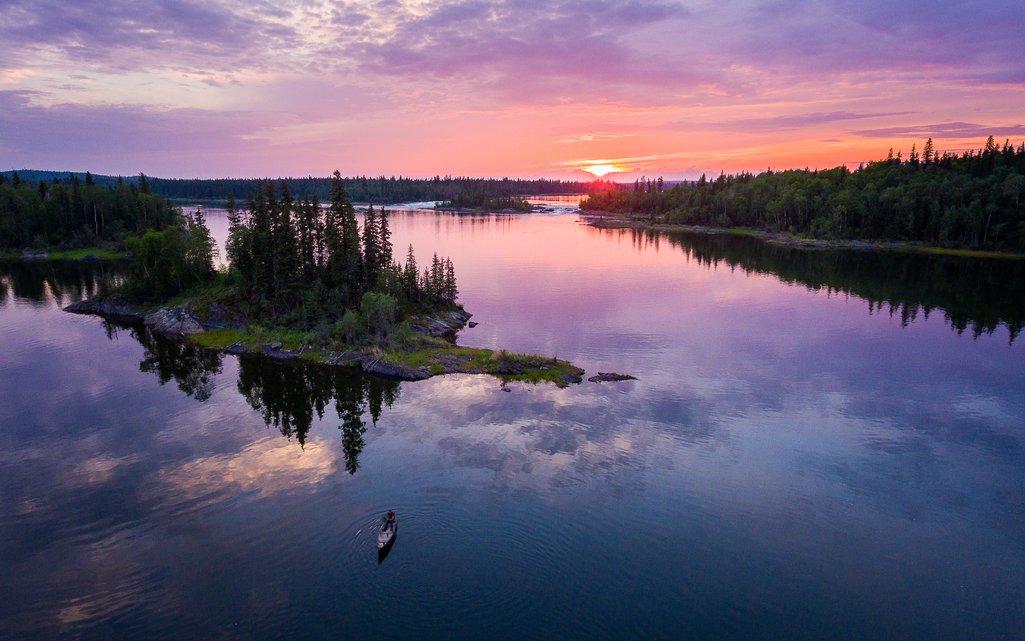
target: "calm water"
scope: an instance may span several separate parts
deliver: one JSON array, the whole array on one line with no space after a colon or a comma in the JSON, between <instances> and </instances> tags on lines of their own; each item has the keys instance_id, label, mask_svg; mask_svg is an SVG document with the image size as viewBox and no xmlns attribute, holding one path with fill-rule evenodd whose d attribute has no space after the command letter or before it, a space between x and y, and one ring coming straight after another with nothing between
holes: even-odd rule
<instances>
[{"instance_id":1,"label":"calm water","mask_svg":"<svg viewBox=\"0 0 1025 641\"><path fill-rule=\"evenodd\" d=\"M545 215L476 218L400 211L391 218L397 256L412 242L423 264L433 251L453 257L464 304L481 325L461 332L461 343L559 356L589 370L632 373L639 381L555 388L463 375L406 383L207 354L87 317L63 314L59 307L88 293L99 267L6 266L0 275L0 638L402 639L1025 639L1025 348L1017 334L1025 317L1023 265L891 255L792 251L732 238L655 236L589 228L558 209ZM395 547L379 565L374 538L374 521L391 506L401 517Z\"/></svg>"}]
</instances>

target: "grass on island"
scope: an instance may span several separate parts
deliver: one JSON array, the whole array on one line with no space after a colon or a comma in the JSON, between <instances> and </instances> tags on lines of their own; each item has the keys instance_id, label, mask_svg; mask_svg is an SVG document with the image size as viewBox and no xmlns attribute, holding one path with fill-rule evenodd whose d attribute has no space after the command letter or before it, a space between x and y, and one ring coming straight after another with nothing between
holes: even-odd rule
<instances>
[{"instance_id":1,"label":"grass on island","mask_svg":"<svg viewBox=\"0 0 1025 641\"><path fill-rule=\"evenodd\" d=\"M208 330L204 332L191 335L188 339L201 347L224 349L236 344L240 344L246 349L255 349L265 344L282 343L282 350L295 351L310 343L312 338L312 332L293 329L279 328L251 327L245 330L229 328Z\"/></svg>"},{"instance_id":2,"label":"grass on island","mask_svg":"<svg viewBox=\"0 0 1025 641\"><path fill-rule=\"evenodd\" d=\"M947 248L931 246L914 246L907 246L895 247L892 249L898 249L936 255L954 256L974 258L1025 259L1025 254L984 250L959 249L955 248Z\"/></svg>"},{"instance_id":3,"label":"grass on island","mask_svg":"<svg viewBox=\"0 0 1025 641\"><path fill-rule=\"evenodd\" d=\"M115 260L125 258L126 252L94 247L88 247L80 249L48 251L48 258L52 260L83 260L89 258L94 258L102 260Z\"/></svg>"},{"instance_id":4,"label":"grass on island","mask_svg":"<svg viewBox=\"0 0 1025 641\"><path fill-rule=\"evenodd\" d=\"M62 260L77 261L89 259L106 260L120 260L126 257L126 252L104 248L90 247L65 250L33 250L36 255L45 255L45 257L33 258L33 260ZM24 258L23 252L18 249L6 249L0 256L3 260L19 261Z\"/></svg>"},{"instance_id":5,"label":"grass on island","mask_svg":"<svg viewBox=\"0 0 1025 641\"><path fill-rule=\"evenodd\" d=\"M449 372L478 373L494 375L507 382L514 381L533 383L550 382L564 388L571 382L579 382L583 371L566 361L538 355L516 354L502 350L496 351L478 348L456 346L441 342L412 351L384 350L385 360L427 370L434 374Z\"/></svg>"},{"instance_id":6,"label":"grass on island","mask_svg":"<svg viewBox=\"0 0 1025 641\"><path fill-rule=\"evenodd\" d=\"M418 339L417 344L408 350L397 347L331 346L338 351L366 352L382 356L383 362L420 369L434 375L449 373L474 373L494 375L507 382L514 381L533 383L550 382L564 388L571 382L579 382L583 372L569 362L538 355L513 354L504 350L497 351L453 345L441 339L423 337ZM191 335L189 341L200 346L213 349L226 349L238 343L245 351L259 351L264 345L281 342L282 350L295 351L314 342L313 333L290 329L257 327L248 329L215 329ZM302 353L299 358L309 362L324 363L328 360L324 349L313 348Z\"/></svg>"}]
</instances>

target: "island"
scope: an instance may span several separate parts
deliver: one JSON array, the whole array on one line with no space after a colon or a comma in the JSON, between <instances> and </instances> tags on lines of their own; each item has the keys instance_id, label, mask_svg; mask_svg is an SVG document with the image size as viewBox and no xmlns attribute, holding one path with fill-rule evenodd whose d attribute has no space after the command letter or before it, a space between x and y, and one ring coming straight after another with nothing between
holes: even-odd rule
<instances>
[{"instance_id":1,"label":"island","mask_svg":"<svg viewBox=\"0 0 1025 641\"><path fill-rule=\"evenodd\" d=\"M112 186L99 186L92 180L29 184L18 179L0 184L0 190L14 194L0 210L0 233L6 231L6 253L16 256L28 241L33 258L66 256L69 251L80 257L124 258L125 267L94 296L66 307L67 312L98 315L119 323L145 323L153 332L205 348L232 353L257 353L276 360L296 360L330 366L360 367L366 372L404 380L418 380L445 373L491 374L505 381L550 382L560 386L581 382L584 371L557 358L459 346L454 338L472 317L459 303L455 268L451 259L434 254L422 270L410 245L402 262L394 258L387 211L369 206L361 226L340 173L334 172L328 206L323 207L315 196L293 197L286 182L261 181L242 207L228 197L227 269L215 269L216 248L201 207L189 214L152 192L146 177Z\"/></svg>"}]
</instances>

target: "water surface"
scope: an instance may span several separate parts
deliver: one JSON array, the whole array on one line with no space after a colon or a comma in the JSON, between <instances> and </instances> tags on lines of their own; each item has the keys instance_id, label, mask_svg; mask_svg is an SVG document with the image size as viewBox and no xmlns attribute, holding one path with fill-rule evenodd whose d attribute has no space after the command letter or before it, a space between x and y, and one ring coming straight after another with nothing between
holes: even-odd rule
<instances>
[{"instance_id":1,"label":"water surface","mask_svg":"<svg viewBox=\"0 0 1025 641\"><path fill-rule=\"evenodd\" d=\"M391 219L397 257L412 243L422 265L434 250L456 262L461 299L480 326L462 331L460 343L559 356L589 370L633 373L638 381L554 388L459 374L412 384L206 353L99 320L62 313L59 307L90 293L105 266L5 265L0 285L0 637L34 639L522 638L623 639L1021 639L1025 620L1025 354L1018 333L1025 315L1019 264L907 255L796 251L728 237L668 236L590 228L559 210L525 216L464 216L400 210ZM394 549L379 565L372 526L390 506L402 520ZM209 210L212 227L223 236L222 213Z\"/></svg>"}]
</instances>

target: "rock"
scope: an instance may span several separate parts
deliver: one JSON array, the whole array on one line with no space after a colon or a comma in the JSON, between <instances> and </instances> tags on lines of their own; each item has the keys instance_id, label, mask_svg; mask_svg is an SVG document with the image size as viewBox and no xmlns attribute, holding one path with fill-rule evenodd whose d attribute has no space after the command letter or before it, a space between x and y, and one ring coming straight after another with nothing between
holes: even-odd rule
<instances>
[{"instance_id":1,"label":"rock","mask_svg":"<svg viewBox=\"0 0 1025 641\"><path fill-rule=\"evenodd\" d=\"M116 298L94 298L77 302L65 307L64 311L71 313L97 315L112 320L124 322L143 322L143 314L136 306Z\"/></svg>"},{"instance_id":2,"label":"rock","mask_svg":"<svg viewBox=\"0 0 1025 641\"><path fill-rule=\"evenodd\" d=\"M473 328L477 326L479 323L477 322L471 321L467 324L469 328Z\"/></svg>"},{"instance_id":3,"label":"rock","mask_svg":"<svg viewBox=\"0 0 1025 641\"><path fill-rule=\"evenodd\" d=\"M269 350L274 351L279 351L283 347L283 343L281 342L275 342L273 343L272 343L267 346Z\"/></svg>"},{"instance_id":4,"label":"rock","mask_svg":"<svg viewBox=\"0 0 1025 641\"><path fill-rule=\"evenodd\" d=\"M626 374L622 374L611 372L600 372L595 376L589 377L588 381L599 383L602 382L609 382L631 380L638 380L634 376Z\"/></svg>"},{"instance_id":5,"label":"rock","mask_svg":"<svg viewBox=\"0 0 1025 641\"><path fill-rule=\"evenodd\" d=\"M418 368L394 363L389 363L379 360L368 365L364 365L365 371L382 376L410 381L424 380L430 377L430 373Z\"/></svg>"},{"instance_id":6,"label":"rock","mask_svg":"<svg viewBox=\"0 0 1025 641\"><path fill-rule=\"evenodd\" d=\"M203 332L204 328L194 316L180 306L170 308L163 308L145 318L145 323L151 330L160 334L184 336Z\"/></svg>"},{"instance_id":7,"label":"rock","mask_svg":"<svg viewBox=\"0 0 1025 641\"><path fill-rule=\"evenodd\" d=\"M458 331L464 327L472 315L462 310L454 310L449 312L428 316L411 317L410 323L413 330L434 337L440 337L448 339L453 339Z\"/></svg>"}]
</instances>

